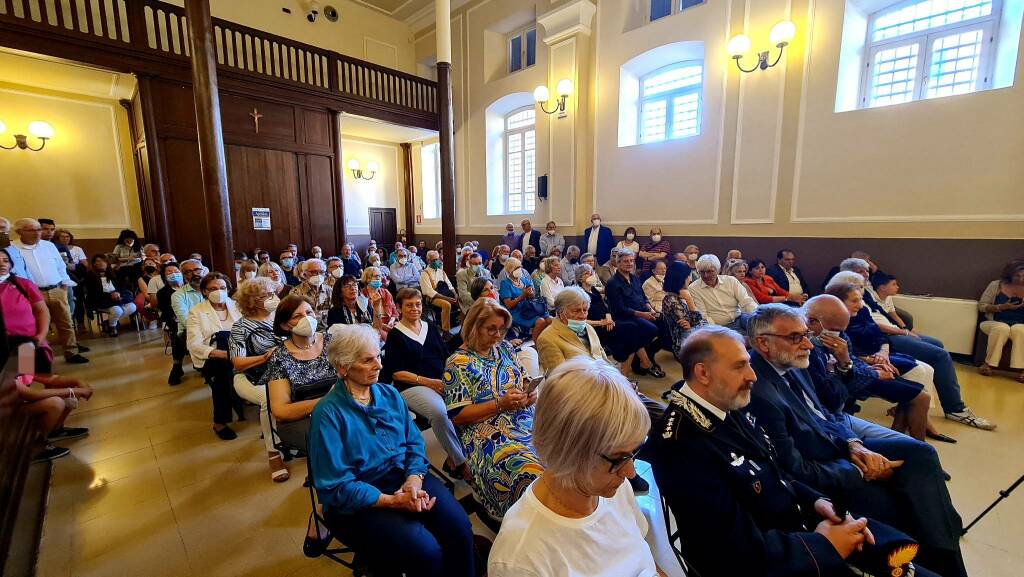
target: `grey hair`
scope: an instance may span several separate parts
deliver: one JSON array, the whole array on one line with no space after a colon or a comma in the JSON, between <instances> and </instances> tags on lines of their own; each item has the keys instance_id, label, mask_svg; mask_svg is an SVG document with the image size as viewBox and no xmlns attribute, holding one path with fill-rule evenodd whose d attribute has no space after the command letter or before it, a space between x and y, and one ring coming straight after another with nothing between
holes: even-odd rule
<instances>
[{"instance_id":1,"label":"grey hair","mask_svg":"<svg viewBox=\"0 0 1024 577\"><path fill-rule=\"evenodd\" d=\"M151 243L144 245L142 248L143 253L151 249L159 249L159 246L155 244Z\"/></svg>"},{"instance_id":2,"label":"grey hair","mask_svg":"<svg viewBox=\"0 0 1024 577\"><path fill-rule=\"evenodd\" d=\"M533 429L533 445L545 468L545 472L555 482L586 494L593 494L592 480L596 473L609 465L601 456L627 448L631 450L642 442L651 425L649 416L643 404L627 379L608 363L585 356L579 356L560 365L549 375L542 387L536 407Z\"/></svg>"},{"instance_id":3,"label":"grey hair","mask_svg":"<svg viewBox=\"0 0 1024 577\"><path fill-rule=\"evenodd\" d=\"M593 274L594 270L592 266L585 263L580 263L575 269L575 279L577 284L582 284L584 274L589 273Z\"/></svg>"},{"instance_id":4,"label":"grey hair","mask_svg":"<svg viewBox=\"0 0 1024 577\"><path fill-rule=\"evenodd\" d=\"M635 256L635 253L631 249L623 247L618 247L618 258L621 258L629 256ZM614 248L613 251L614 253Z\"/></svg>"},{"instance_id":5,"label":"grey hair","mask_svg":"<svg viewBox=\"0 0 1024 577\"><path fill-rule=\"evenodd\" d=\"M560 264L561 262L560 257L554 256L550 256L543 259L542 263L544 264L544 272L547 273L550 269L551 264Z\"/></svg>"},{"instance_id":6,"label":"grey hair","mask_svg":"<svg viewBox=\"0 0 1024 577\"><path fill-rule=\"evenodd\" d=\"M746 261L742 259L728 259L722 270L722 274L724 274L732 276L735 271L741 266L746 267L749 273L749 265Z\"/></svg>"},{"instance_id":7,"label":"grey hair","mask_svg":"<svg viewBox=\"0 0 1024 577\"><path fill-rule=\"evenodd\" d=\"M581 288L577 286L571 286L565 288L558 293L554 300L554 304L556 315L560 315L565 308L576 305L583 304L589 307L591 300L590 296Z\"/></svg>"},{"instance_id":8,"label":"grey hair","mask_svg":"<svg viewBox=\"0 0 1024 577\"><path fill-rule=\"evenodd\" d=\"M866 260L859 258L847 258L840 263L840 271L856 271L857 269L870 270L870 266Z\"/></svg>"},{"instance_id":9,"label":"grey hair","mask_svg":"<svg viewBox=\"0 0 1024 577\"><path fill-rule=\"evenodd\" d=\"M696 266L696 271L713 270L717 272L721 270L721 263L718 257L713 254L704 254L697 259Z\"/></svg>"},{"instance_id":10,"label":"grey hair","mask_svg":"<svg viewBox=\"0 0 1024 577\"><path fill-rule=\"evenodd\" d=\"M300 263L300 273L304 274L306 270L310 264L319 263L322 268L326 269L326 263L322 259L316 258L309 258Z\"/></svg>"},{"instance_id":11,"label":"grey hair","mask_svg":"<svg viewBox=\"0 0 1024 577\"><path fill-rule=\"evenodd\" d=\"M337 261L337 262L341 262L342 260L340 257L336 256L331 256L326 259L325 262L329 264L329 263Z\"/></svg>"},{"instance_id":12,"label":"grey hair","mask_svg":"<svg viewBox=\"0 0 1024 577\"><path fill-rule=\"evenodd\" d=\"M580 254L580 249L578 246L574 245L569 245L566 249L563 255L567 257L572 253L574 253L578 255Z\"/></svg>"},{"instance_id":13,"label":"grey hair","mask_svg":"<svg viewBox=\"0 0 1024 577\"><path fill-rule=\"evenodd\" d=\"M377 330L367 325L361 324L344 325L339 323L331 327L330 334L332 338L327 348L327 358L335 368L343 368L348 369L357 359L360 355L368 350L379 349L380 343L380 337Z\"/></svg>"},{"instance_id":14,"label":"grey hair","mask_svg":"<svg viewBox=\"0 0 1024 577\"><path fill-rule=\"evenodd\" d=\"M428 250L425 255L427 261L431 261L437 258L440 258L440 255L437 250Z\"/></svg>"},{"instance_id":15,"label":"grey hair","mask_svg":"<svg viewBox=\"0 0 1024 577\"><path fill-rule=\"evenodd\" d=\"M752 342L758 337L771 332L773 323L778 319L793 319L800 320L806 323L806 317L803 310L779 303L773 303L759 305L749 319L747 325L747 331L748 339Z\"/></svg>"},{"instance_id":16,"label":"grey hair","mask_svg":"<svg viewBox=\"0 0 1024 577\"><path fill-rule=\"evenodd\" d=\"M835 274L828 282L825 288L826 292L832 287L845 284L852 284L862 289L864 288L865 280L861 274L853 271L846 270Z\"/></svg>"},{"instance_id":17,"label":"grey hair","mask_svg":"<svg viewBox=\"0 0 1024 577\"><path fill-rule=\"evenodd\" d=\"M514 269L522 266L522 262L518 259L514 257L509 257L505 262L503 268L504 272L509 273Z\"/></svg>"},{"instance_id":18,"label":"grey hair","mask_svg":"<svg viewBox=\"0 0 1024 577\"><path fill-rule=\"evenodd\" d=\"M196 259L190 259L192 258L181 261L182 262L178 263L179 269L186 264L191 264L199 267L204 269L204 266L200 260Z\"/></svg>"},{"instance_id":19,"label":"grey hair","mask_svg":"<svg viewBox=\"0 0 1024 577\"><path fill-rule=\"evenodd\" d=\"M38 220L31 218L22 218L16 220L13 224L13 230L18 231L29 226L42 226Z\"/></svg>"}]
</instances>

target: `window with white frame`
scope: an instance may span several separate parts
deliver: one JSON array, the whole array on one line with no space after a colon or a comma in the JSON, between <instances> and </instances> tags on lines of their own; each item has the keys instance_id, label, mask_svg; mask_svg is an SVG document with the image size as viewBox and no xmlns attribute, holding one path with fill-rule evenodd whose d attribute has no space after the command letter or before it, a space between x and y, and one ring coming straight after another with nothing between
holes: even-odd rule
<instances>
[{"instance_id":1,"label":"window with white frame","mask_svg":"<svg viewBox=\"0 0 1024 577\"><path fill-rule=\"evenodd\" d=\"M867 27L866 62L860 105L867 108L972 92L990 87L998 23L1002 0L905 0L872 14Z\"/></svg>"},{"instance_id":2,"label":"window with white frame","mask_svg":"<svg viewBox=\"0 0 1024 577\"><path fill-rule=\"evenodd\" d=\"M536 201L536 148L535 107L531 105L513 111L505 117L504 149L505 153L505 213L533 213Z\"/></svg>"},{"instance_id":3,"label":"window with white frame","mask_svg":"<svg viewBox=\"0 0 1024 577\"><path fill-rule=\"evenodd\" d=\"M640 79L640 99L638 129L638 142L642 144L682 138L699 135L701 126L701 100L703 65L701 61L689 61L671 64L653 71Z\"/></svg>"},{"instance_id":4,"label":"window with white frame","mask_svg":"<svg viewBox=\"0 0 1024 577\"><path fill-rule=\"evenodd\" d=\"M435 219L440 218L440 165L439 143L424 145L421 150L421 176L423 208L423 219Z\"/></svg>"},{"instance_id":5,"label":"window with white frame","mask_svg":"<svg viewBox=\"0 0 1024 577\"><path fill-rule=\"evenodd\" d=\"M509 74L533 66L536 62L536 27L532 26L513 33L508 37L508 68Z\"/></svg>"},{"instance_id":6,"label":"window with white frame","mask_svg":"<svg viewBox=\"0 0 1024 577\"><path fill-rule=\"evenodd\" d=\"M688 8L705 3L706 0L649 0L650 9L649 14L649 21L654 21L672 14L678 13Z\"/></svg>"}]
</instances>

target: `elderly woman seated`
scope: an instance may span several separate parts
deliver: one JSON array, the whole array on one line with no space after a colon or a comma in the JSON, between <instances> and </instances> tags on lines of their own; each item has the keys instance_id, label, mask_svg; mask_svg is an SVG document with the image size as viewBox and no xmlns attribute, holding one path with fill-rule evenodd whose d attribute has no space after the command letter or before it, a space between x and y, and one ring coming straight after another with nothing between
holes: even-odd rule
<instances>
[{"instance_id":1,"label":"elderly woman seated","mask_svg":"<svg viewBox=\"0 0 1024 577\"><path fill-rule=\"evenodd\" d=\"M664 297L662 303L662 323L668 329L671 351L674 357L678 359L683 343L694 328L705 323L701 313L696 310L691 297L687 288L691 269L684 262L672 262L666 274L664 285Z\"/></svg>"},{"instance_id":2,"label":"elderly woman seated","mask_svg":"<svg viewBox=\"0 0 1024 577\"><path fill-rule=\"evenodd\" d=\"M293 287L286 282L286 276L284 272L277 263L272 262L268 262L260 265L258 269L258 276L268 278L275 283L275 294L281 299L285 298L290 292Z\"/></svg>"},{"instance_id":3,"label":"elderly woman seated","mask_svg":"<svg viewBox=\"0 0 1024 577\"><path fill-rule=\"evenodd\" d=\"M999 367L1007 340L1011 343L1009 367L1018 371L1017 380L1024 383L1024 260L1010 261L1004 268L999 278L989 283L979 301L979 311L986 316L980 324L980 330L988 336L987 348L985 360L978 371L983 375L990 376L995 368Z\"/></svg>"},{"instance_id":4,"label":"elderly woman seated","mask_svg":"<svg viewBox=\"0 0 1024 577\"><path fill-rule=\"evenodd\" d=\"M282 444L289 448L303 450L306 446L306 439L309 429L309 416L322 397L328 393L336 381L336 375L327 356L327 343L330 337L324 333L317 332L317 317L311 303L307 298L291 294L280 302L274 314L274 333L285 340L272 354L268 361L264 380L267 384L267 396L270 412L277 424L277 432Z\"/></svg>"},{"instance_id":5,"label":"elderly woman seated","mask_svg":"<svg viewBox=\"0 0 1024 577\"><path fill-rule=\"evenodd\" d=\"M553 309L556 297L565 287L564 283L561 277L561 259L556 256L549 256L543 260L541 269L543 272L540 282L540 295L545 299L548 309Z\"/></svg>"},{"instance_id":6,"label":"elderly woman seated","mask_svg":"<svg viewBox=\"0 0 1024 577\"><path fill-rule=\"evenodd\" d=\"M509 333L505 335L505 340L511 344L516 352L516 357L520 365L524 369L526 376L539 377L543 375L541 369L537 350L525 341ZM483 298L489 298L500 302L498 292L490 279L478 278L471 283L470 292L474 302Z\"/></svg>"},{"instance_id":7,"label":"elderly woman seated","mask_svg":"<svg viewBox=\"0 0 1024 577\"><path fill-rule=\"evenodd\" d=\"M459 438L447 414L444 397L445 392L442 377L449 352L437 327L422 319L422 294L412 287L399 290L397 298L402 316L386 339L386 349L380 381L393 384L401 393L404 400L415 413L428 419L436 437L448 456L443 466L445 472L456 478L469 478Z\"/></svg>"},{"instance_id":8,"label":"elderly woman seated","mask_svg":"<svg viewBox=\"0 0 1024 577\"><path fill-rule=\"evenodd\" d=\"M502 339L512 324L512 316L498 302L487 298L476 301L464 319L462 334L465 343L448 359L443 379L448 412L459 433L463 450L473 477L472 486L490 517L500 519L536 478L543 468L531 446L531 432L536 391L526 392L522 369L516 360L513 347Z\"/></svg>"},{"instance_id":9,"label":"elderly woman seated","mask_svg":"<svg viewBox=\"0 0 1024 577\"><path fill-rule=\"evenodd\" d=\"M537 406L534 445L547 468L508 512L489 556L488 575L495 577L574 575L605 577L662 575L644 538L650 528L626 479L635 476L634 458L644 444L650 427L650 419L628 381L612 367L600 361L580 357L563 364L548 377Z\"/></svg>"},{"instance_id":10,"label":"elderly woman seated","mask_svg":"<svg viewBox=\"0 0 1024 577\"><path fill-rule=\"evenodd\" d=\"M383 319L374 313L370 307L370 302L368 298L359 294L358 283L355 277L345 274L337 283L332 293L332 305L328 312L327 319L328 328L337 324L367 324L380 331L383 325Z\"/></svg>"},{"instance_id":11,"label":"elderly woman seated","mask_svg":"<svg viewBox=\"0 0 1024 577\"><path fill-rule=\"evenodd\" d=\"M337 384L313 411L309 443L309 469L329 530L377 572L420 577L475 577L472 528L470 521L451 493L429 473L423 440L400 394L393 388L378 382L381 352L378 333L365 325L344 327L327 349Z\"/></svg>"},{"instance_id":12,"label":"elderly woman seated","mask_svg":"<svg viewBox=\"0 0 1024 577\"><path fill-rule=\"evenodd\" d=\"M366 299L370 311L380 322L379 329L382 341L386 340L388 334L398 319L399 315L392 295L384 286L384 277L379 267L368 267L362 270L361 279L363 287L358 293Z\"/></svg>"},{"instance_id":13,"label":"elderly woman seated","mask_svg":"<svg viewBox=\"0 0 1024 577\"><path fill-rule=\"evenodd\" d=\"M518 328L531 333L531 337L534 341L547 325L549 321L546 305L543 300L538 298L534 285L528 273L517 258L511 257L505 263L504 270L507 276L504 280L500 281L499 295L502 303L511 313L512 323Z\"/></svg>"}]
</instances>

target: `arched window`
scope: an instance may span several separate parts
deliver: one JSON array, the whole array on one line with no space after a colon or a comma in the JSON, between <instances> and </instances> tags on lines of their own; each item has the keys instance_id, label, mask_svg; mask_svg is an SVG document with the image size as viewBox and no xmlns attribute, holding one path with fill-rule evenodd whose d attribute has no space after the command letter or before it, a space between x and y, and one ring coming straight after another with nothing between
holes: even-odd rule
<instances>
[{"instance_id":1,"label":"arched window","mask_svg":"<svg viewBox=\"0 0 1024 577\"><path fill-rule=\"evenodd\" d=\"M535 108L533 104L525 107L514 110L505 116L504 148L505 154L505 214L516 213L533 213L536 201L536 147Z\"/></svg>"},{"instance_id":2,"label":"arched window","mask_svg":"<svg viewBox=\"0 0 1024 577\"><path fill-rule=\"evenodd\" d=\"M701 122L701 99L703 66L700 60L674 63L655 70L640 78L640 99L638 128L640 143L648 143L699 135Z\"/></svg>"},{"instance_id":3,"label":"arched window","mask_svg":"<svg viewBox=\"0 0 1024 577\"><path fill-rule=\"evenodd\" d=\"M861 98L862 106L873 107L972 92L990 87L998 20L1003 0L905 0L870 15L866 51L868 57Z\"/></svg>"}]
</instances>

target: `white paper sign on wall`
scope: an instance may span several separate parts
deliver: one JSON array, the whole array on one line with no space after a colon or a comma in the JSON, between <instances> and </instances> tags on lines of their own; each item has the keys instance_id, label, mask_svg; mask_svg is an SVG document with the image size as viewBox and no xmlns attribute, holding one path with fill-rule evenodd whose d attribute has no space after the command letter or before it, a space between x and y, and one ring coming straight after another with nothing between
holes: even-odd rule
<instances>
[{"instance_id":1,"label":"white paper sign on wall","mask_svg":"<svg viewBox=\"0 0 1024 577\"><path fill-rule=\"evenodd\" d=\"M270 208L252 208L252 217L254 230L264 230L268 231L271 230L271 225Z\"/></svg>"}]
</instances>

